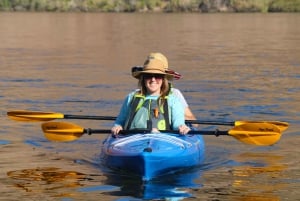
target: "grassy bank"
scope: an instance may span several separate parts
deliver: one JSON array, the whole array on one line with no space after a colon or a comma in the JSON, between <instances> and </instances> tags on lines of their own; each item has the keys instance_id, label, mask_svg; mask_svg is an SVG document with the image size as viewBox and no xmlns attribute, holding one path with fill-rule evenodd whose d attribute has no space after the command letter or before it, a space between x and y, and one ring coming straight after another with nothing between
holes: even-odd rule
<instances>
[{"instance_id":1,"label":"grassy bank","mask_svg":"<svg viewBox=\"0 0 300 201\"><path fill-rule=\"evenodd\" d=\"M235 11L240 12L299 12L300 10L300 0L230 0L231 4Z\"/></svg>"},{"instance_id":2,"label":"grassy bank","mask_svg":"<svg viewBox=\"0 0 300 201\"><path fill-rule=\"evenodd\" d=\"M300 0L0 0L0 11L40 11L57 12L205 12L203 13L210 12L300 12Z\"/></svg>"}]
</instances>

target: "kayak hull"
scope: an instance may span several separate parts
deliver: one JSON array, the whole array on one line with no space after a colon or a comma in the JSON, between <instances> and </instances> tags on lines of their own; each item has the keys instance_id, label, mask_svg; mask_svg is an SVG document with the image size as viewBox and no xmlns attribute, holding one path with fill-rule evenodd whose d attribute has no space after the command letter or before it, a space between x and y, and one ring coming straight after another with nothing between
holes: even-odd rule
<instances>
[{"instance_id":1,"label":"kayak hull","mask_svg":"<svg viewBox=\"0 0 300 201\"><path fill-rule=\"evenodd\" d=\"M128 136L124 136L116 138L110 136L103 142L101 158L104 165L110 168L117 170L127 171L138 176L142 177L143 180L150 180L158 176L172 173L190 167L200 165L204 159L204 154L205 150L203 138L199 135L186 135L186 136L175 134L164 134L160 133L158 134L137 134Z\"/></svg>"}]
</instances>

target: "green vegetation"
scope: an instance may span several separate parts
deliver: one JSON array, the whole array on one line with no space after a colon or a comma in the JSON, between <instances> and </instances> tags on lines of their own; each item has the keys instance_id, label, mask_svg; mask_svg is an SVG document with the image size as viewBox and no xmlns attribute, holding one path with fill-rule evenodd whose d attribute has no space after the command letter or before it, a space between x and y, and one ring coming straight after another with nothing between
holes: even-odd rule
<instances>
[{"instance_id":1,"label":"green vegetation","mask_svg":"<svg viewBox=\"0 0 300 201\"><path fill-rule=\"evenodd\" d=\"M0 11L38 11L61 12L138 12L300 12L300 0L0 0Z\"/></svg>"},{"instance_id":2,"label":"green vegetation","mask_svg":"<svg viewBox=\"0 0 300 201\"><path fill-rule=\"evenodd\" d=\"M300 0L275 0L277 1L272 1L270 4L269 11L274 12L300 12Z\"/></svg>"},{"instance_id":3,"label":"green vegetation","mask_svg":"<svg viewBox=\"0 0 300 201\"><path fill-rule=\"evenodd\" d=\"M231 4L235 9L238 12L268 12L268 8L270 3L272 0L231 0Z\"/></svg>"},{"instance_id":4,"label":"green vegetation","mask_svg":"<svg viewBox=\"0 0 300 201\"><path fill-rule=\"evenodd\" d=\"M231 6L238 12L299 12L300 10L300 0L231 0Z\"/></svg>"}]
</instances>

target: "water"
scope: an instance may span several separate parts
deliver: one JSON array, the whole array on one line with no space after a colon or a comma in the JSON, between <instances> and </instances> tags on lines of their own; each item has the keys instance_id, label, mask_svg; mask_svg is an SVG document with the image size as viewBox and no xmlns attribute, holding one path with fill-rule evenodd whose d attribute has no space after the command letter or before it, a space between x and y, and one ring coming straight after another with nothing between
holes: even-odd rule
<instances>
[{"instance_id":1,"label":"water","mask_svg":"<svg viewBox=\"0 0 300 201\"><path fill-rule=\"evenodd\" d=\"M129 14L74 13L0 13L0 98L1 104L0 151L0 200L120 200L149 200L153 199L190 200L299 200L299 148L300 52L300 16L296 14ZM116 116L124 96L137 86L136 80L130 76L130 67L142 64L147 54L154 51L160 51L169 58L170 67L183 75L182 79L174 82L174 86L181 89L199 120L227 121L244 120L276 120L289 122L290 126L275 145L267 147L245 145L232 137L220 136L205 136L207 148L206 158L203 166L166 178L160 178L148 183L143 183L125 174L117 174L99 164L99 153L102 141L107 135L82 136L79 140L68 143L55 143L45 139L38 123L17 122L8 119L5 112L13 110L34 110L60 112L66 114L99 115ZM112 121L67 120L86 128L110 128ZM216 126L200 126L204 129L216 129ZM218 129L231 129L222 126Z\"/></svg>"}]
</instances>

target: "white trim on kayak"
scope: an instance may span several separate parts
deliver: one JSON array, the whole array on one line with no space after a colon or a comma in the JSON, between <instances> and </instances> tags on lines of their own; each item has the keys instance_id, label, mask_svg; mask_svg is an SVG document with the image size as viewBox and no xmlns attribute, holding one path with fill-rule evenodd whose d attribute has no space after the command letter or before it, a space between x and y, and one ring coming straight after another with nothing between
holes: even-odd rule
<instances>
[{"instance_id":1,"label":"white trim on kayak","mask_svg":"<svg viewBox=\"0 0 300 201\"><path fill-rule=\"evenodd\" d=\"M143 140L151 139L155 139L177 145L183 149L185 149L192 146L192 144L186 141L174 136L167 134L136 134L134 135L122 138L120 138L112 143L111 144L112 147L117 147L115 148L121 147L127 144L135 141L139 139L143 138Z\"/></svg>"}]
</instances>

